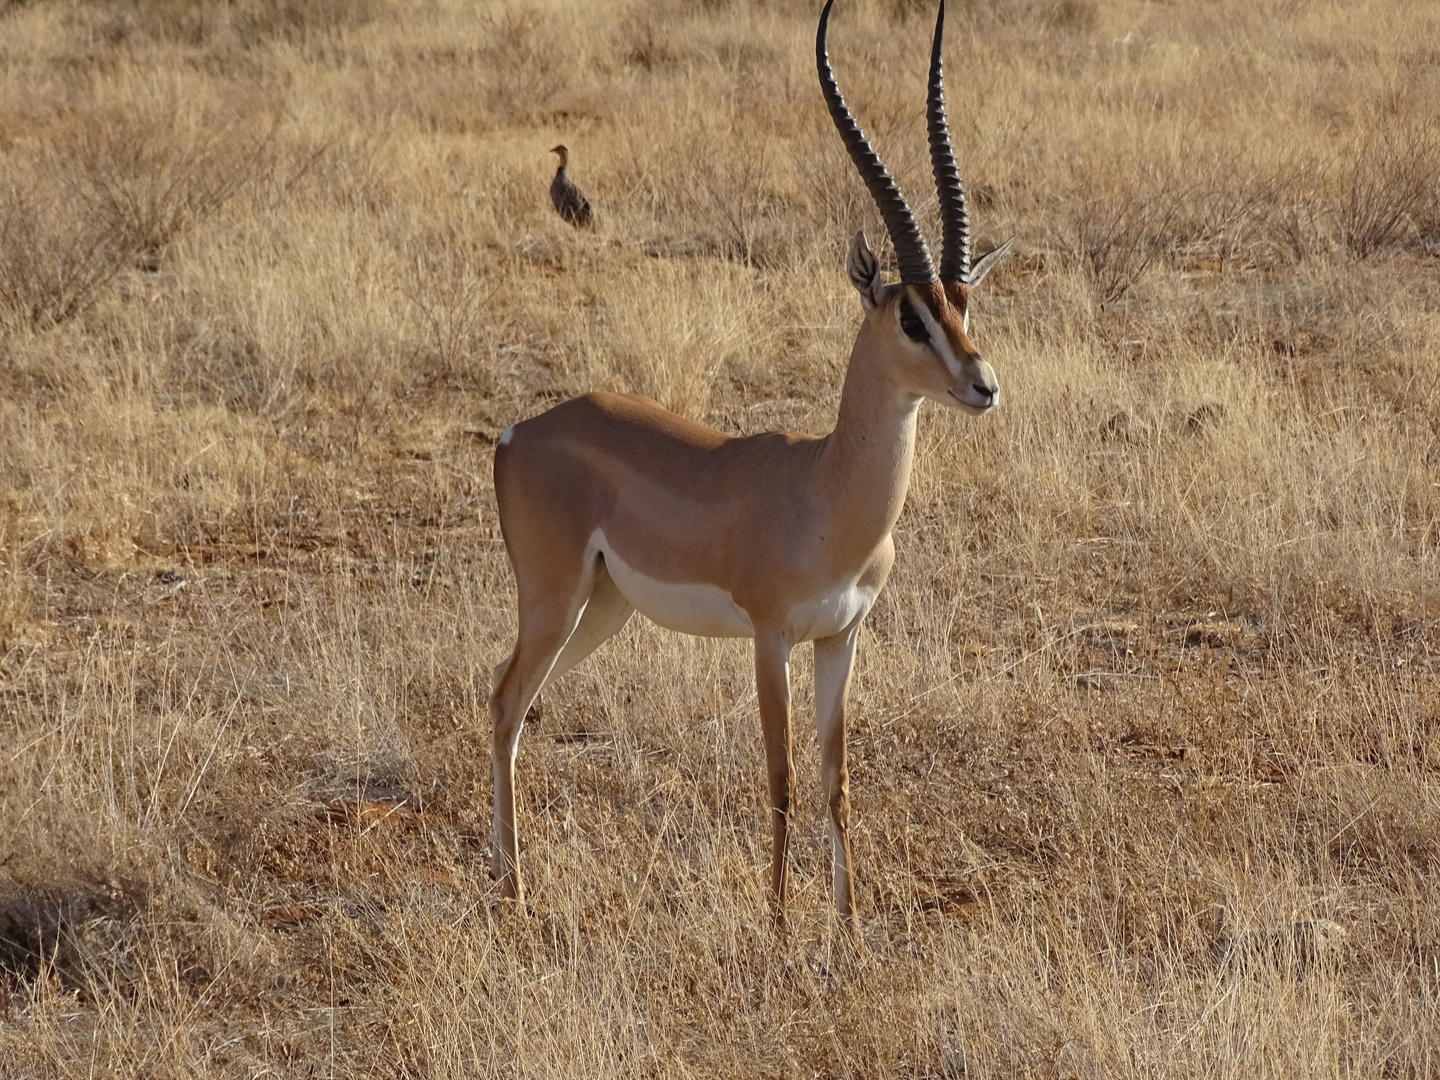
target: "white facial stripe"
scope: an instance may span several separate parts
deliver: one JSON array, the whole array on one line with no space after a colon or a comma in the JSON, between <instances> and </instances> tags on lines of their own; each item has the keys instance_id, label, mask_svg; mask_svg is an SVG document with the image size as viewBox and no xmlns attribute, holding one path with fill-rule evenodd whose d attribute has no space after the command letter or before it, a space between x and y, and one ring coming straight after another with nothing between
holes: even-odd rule
<instances>
[{"instance_id":1,"label":"white facial stripe","mask_svg":"<svg viewBox=\"0 0 1440 1080\"><path fill-rule=\"evenodd\" d=\"M505 429L498 441L499 445L508 445L513 435L513 424Z\"/></svg>"},{"instance_id":2,"label":"white facial stripe","mask_svg":"<svg viewBox=\"0 0 1440 1080\"><path fill-rule=\"evenodd\" d=\"M911 303L929 332L931 343L944 362L952 378L957 379L961 376L961 367L950 346L948 337L925 303Z\"/></svg>"}]
</instances>

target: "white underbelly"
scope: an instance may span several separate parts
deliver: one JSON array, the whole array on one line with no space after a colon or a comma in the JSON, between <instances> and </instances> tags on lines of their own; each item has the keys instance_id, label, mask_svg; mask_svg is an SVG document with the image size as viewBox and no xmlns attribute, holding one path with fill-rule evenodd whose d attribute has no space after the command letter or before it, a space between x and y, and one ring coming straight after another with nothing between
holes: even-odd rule
<instances>
[{"instance_id":1,"label":"white underbelly","mask_svg":"<svg viewBox=\"0 0 1440 1080\"><path fill-rule=\"evenodd\" d=\"M668 629L696 636L715 637L753 637L753 626L749 617L725 590L710 584L665 582L650 577L628 565L613 549L599 529L591 538L591 547L604 556L607 570L620 592L635 608L652 621Z\"/></svg>"}]
</instances>

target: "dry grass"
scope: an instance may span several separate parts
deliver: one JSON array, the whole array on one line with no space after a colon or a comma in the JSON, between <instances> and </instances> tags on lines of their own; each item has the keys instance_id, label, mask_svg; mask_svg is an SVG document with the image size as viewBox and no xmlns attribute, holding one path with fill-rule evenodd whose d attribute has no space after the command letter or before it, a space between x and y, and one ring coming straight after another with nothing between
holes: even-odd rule
<instances>
[{"instance_id":1,"label":"dry grass","mask_svg":"<svg viewBox=\"0 0 1440 1080\"><path fill-rule=\"evenodd\" d=\"M882 233L822 111L812 72L813 4L545 3L52 2L0 11L0 609L0 1076L1434 1076L1440 1069L1440 763L1436 567L1440 528L1440 216L1435 153L1440 12L1410 4L953 4L950 104L983 244L1017 233L1017 253L985 283L975 331L1005 386L1005 408L983 423L928 409L895 575L861 642L851 742L865 954L850 952L831 915L813 739L802 738L793 933L777 940L767 924L762 762L746 648L634 626L550 693L522 742L520 811L532 910L506 915L488 882L487 671L509 648L514 602L489 487L489 443L507 423L590 387L634 388L731 432L828 427L859 310L841 267L850 232ZM921 115L930 5L856 0L837 11L832 44L844 89L933 229ZM593 235L568 230L547 207L548 147L563 138L601 219ZM809 694L802 656L796 703L804 736Z\"/></svg>"}]
</instances>

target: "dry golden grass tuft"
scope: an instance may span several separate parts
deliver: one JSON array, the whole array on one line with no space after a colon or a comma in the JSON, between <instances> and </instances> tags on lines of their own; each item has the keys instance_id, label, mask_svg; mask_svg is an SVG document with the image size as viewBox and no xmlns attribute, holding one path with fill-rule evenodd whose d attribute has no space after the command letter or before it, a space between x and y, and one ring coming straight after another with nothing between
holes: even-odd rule
<instances>
[{"instance_id":1,"label":"dry golden grass tuft","mask_svg":"<svg viewBox=\"0 0 1440 1080\"><path fill-rule=\"evenodd\" d=\"M509 648L514 601L489 486L490 445L505 425L588 388L635 389L730 432L827 429L859 311L841 268L848 235L882 230L822 111L811 65L816 3L435 3L59 1L0 7L0 1072L2 1076L1433 1076L1440 1068L1440 757L1436 569L1440 529L1440 184L1436 184L1440 10L1388 2L1155 4L1019 0L951 5L950 105L982 244L1020 237L977 301L976 334L1004 385L1004 408L982 423L927 408L896 572L862 639L851 741L865 953L850 951L832 916L803 656L796 685L801 804L792 933L776 938L767 923L762 765L747 648L634 626L550 692L522 742L520 780L530 912L505 914L488 879L487 673ZM838 9L831 41L842 86L933 232L922 107L931 4L856 0ZM563 138L601 225L580 236L549 212L547 148Z\"/></svg>"}]
</instances>

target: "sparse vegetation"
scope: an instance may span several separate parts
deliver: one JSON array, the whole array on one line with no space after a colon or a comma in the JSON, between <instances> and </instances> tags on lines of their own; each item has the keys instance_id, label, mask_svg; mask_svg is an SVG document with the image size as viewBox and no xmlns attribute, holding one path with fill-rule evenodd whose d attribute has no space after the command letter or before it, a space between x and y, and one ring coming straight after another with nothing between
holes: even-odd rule
<instances>
[{"instance_id":1,"label":"sparse vegetation","mask_svg":"<svg viewBox=\"0 0 1440 1080\"><path fill-rule=\"evenodd\" d=\"M896 573L865 631L852 699L851 759L863 956L834 922L805 671L797 672L798 828L789 935L775 938L766 911L765 784L747 647L632 627L545 696L520 745L529 912L505 913L489 882L488 674L512 640L512 586L489 490L490 445L508 423L589 388L635 389L730 432L828 427L859 311L842 266L849 235L884 233L824 114L813 74L814 3L632 1L439 4L54 0L0 10L0 513L0 1076L1210 1076L1433 1076L1440 1067L1440 690L1436 680L1440 506L1440 224L1434 131L1440 10L1389 4L951 3L950 110L982 249L1015 233L1016 251L984 283L973 316L1005 403L983 423L927 408ZM933 8L903 0L840 3L830 39L849 100L935 234L920 106ZM580 148L600 227L576 234L549 207L550 145Z\"/></svg>"}]
</instances>

